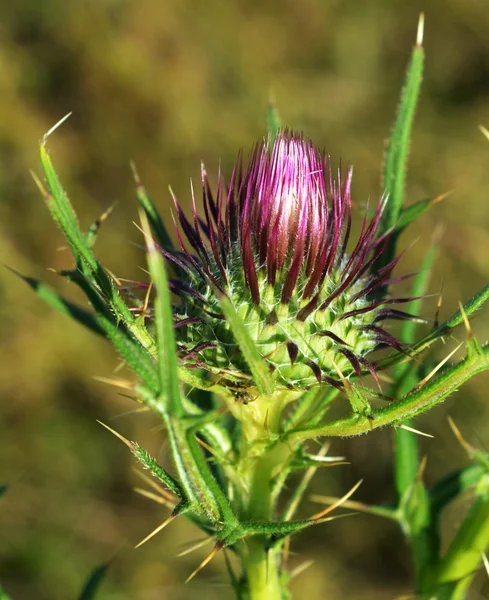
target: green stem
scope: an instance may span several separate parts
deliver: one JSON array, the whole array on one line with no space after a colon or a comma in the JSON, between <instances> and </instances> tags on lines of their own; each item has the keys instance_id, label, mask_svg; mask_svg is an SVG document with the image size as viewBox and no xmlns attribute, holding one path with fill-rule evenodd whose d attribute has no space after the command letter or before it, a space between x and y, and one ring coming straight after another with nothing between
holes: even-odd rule
<instances>
[{"instance_id":1,"label":"green stem","mask_svg":"<svg viewBox=\"0 0 489 600\"><path fill-rule=\"evenodd\" d=\"M419 414L431 408L441 402L474 375L489 368L489 344L486 344L478 354L473 354L468 356L455 366L446 369L439 376L422 387L411 391L398 401L378 410L373 411L370 419L358 414L316 427L300 429L283 434L283 440L294 441L304 440L320 436L345 437L361 434L377 428L402 422Z\"/></svg>"},{"instance_id":2,"label":"green stem","mask_svg":"<svg viewBox=\"0 0 489 600\"><path fill-rule=\"evenodd\" d=\"M255 535L245 542L241 554L248 596L248 600L280 600L285 596L285 592L280 574L280 553L275 550L267 550L267 536ZM272 481L278 470L288 458L290 451L288 447L282 444L278 444L271 449L266 450L262 456L256 459L249 475L251 486L248 503L244 515L247 521L262 522L271 520L274 515L274 505L272 499Z\"/></svg>"},{"instance_id":3,"label":"green stem","mask_svg":"<svg viewBox=\"0 0 489 600\"><path fill-rule=\"evenodd\" d=\"M248 600L282 600L283 594L278 565L277 554L273 551L266 551L264 547L262 536L255 536L247 542L247 555L244 564L245 575L248 587Z\"/></svg>"}]
</instances>

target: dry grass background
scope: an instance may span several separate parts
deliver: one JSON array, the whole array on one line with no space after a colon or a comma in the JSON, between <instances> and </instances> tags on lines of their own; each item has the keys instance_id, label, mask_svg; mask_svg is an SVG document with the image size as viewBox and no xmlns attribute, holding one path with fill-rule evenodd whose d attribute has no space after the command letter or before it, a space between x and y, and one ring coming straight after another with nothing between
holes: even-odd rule
<instances>
[{"instance_id":1,"label":"dry grass background","mask_svg":"<svg viewBox=\"0 0 489 600\"><path fill-rule=\"evenodd\" d=\"M381 196L379 167L421 9L426 13L426 72L413 140L407 194L408 202L454 190L452 195L434 208L402 242L420 237L403 261L401 272L415 271L438 224L445 228L431 290L436 293L444 281L444 317L486 283L489 277L489 144L476 129L479 123L489 124L489 10L482 0L371 1L307 0L260 1L134 0L5 0L0 6L0 260L25 273L42 278L74 298L74 291L45 269L69 267L71 261L28 173L37 168L37 140L63 115L73 110L73 117L49 140L53 159L85 226L116 200L118 204L97 245L104 263L119 276L137 277L145 258L135 245L141 238L132 221L138 216L128 160L135 159L143 179L165 217L170 220L168 184L185 205L189 199L189 178L198 179L201 158L214 173L220 161L228 174L239 147L248 148L264 131L264 116L269 92L272 88L285 124L301 129L334 156L355 164L354 195L358 203ZM200 534L186 522L175 523L136 552L132 546L164 519L167 511L131 492L136 480L128 451L94 421L101 418L163 457L162 435L149 416L113 419L132 405L92 378L111 374L118 361L110 347L43 305L21 282L4 269L0 273L0 482L11 486L1 501L0 580L15 600L60 600L75 598L90 570L99 562L114 559L100 598L115 600L231 599L222 560L218 558L188 587L181 584L206 550L178 559L174 555ZM292 563L314 558L314 565L292 585L297 598L390 599L410 591L411 565L401 535L393 525L366 515L327 524L298 538ZM428 457L428 482L466 460L445 423L449 411L469 439L489 449L487 374L469 383L445 405L419 420L419 426L437 437L421 444ZM391 432L387 430L332 445L333 454L345 453L352 465L318 475L314 491L341 493L361 477L366 479L356 498L369 502L389 502L392 498ZM446 518L445 533L448 539L467 503L462 499ZM488 310L473 323L481 338L488 339ZM487 594L487 581L480 576L471 597L475 600ZM426 316L434 315L434 299L427 301Z\"/></svg>"}]
</instances>

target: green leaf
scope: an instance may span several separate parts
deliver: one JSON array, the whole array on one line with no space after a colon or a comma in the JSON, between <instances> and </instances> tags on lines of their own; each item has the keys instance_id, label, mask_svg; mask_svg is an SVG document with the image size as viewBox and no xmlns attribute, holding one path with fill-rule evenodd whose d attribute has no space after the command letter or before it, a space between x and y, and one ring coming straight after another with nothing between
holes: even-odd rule
<instances>
[{"instance_id":1,"label":"green leaf","mask_svg":"<svg viewBox=\"0 0 489 600\"><path fill-rule=\"evenodd\" d=\"M93 248L97 239L100 228L103 222L105 221L112 211L115 205L114 204L108 208L89 228L85 236L85 240L89 248Z\"/></svg>"},{"instance_id":2,"label":"green leaf","mask_svg":"<svg viewBox=\"0 0 489 600\"><path fill-rule=\"evenodd\" d=\"M249 366L258 390L264 395L271 396L273 389L267 363L260 354L256 346L250 336L243 322L236 312L233 305L227 296L217 292L220 306L244 357Z\"/></svg>"},{"instance_id":3,"label":"green leaf","mask_svg":"<svg viewBox=\"0 0 489 600\"><path fill-rule=\"evenodd\" d=\"M135 164L131 161L131 167L136 185L136 193L139 201L145 213L158 242L161 248L169 250L173 248L173 244L170 236L155 206L147 193L146 189L141 182Z\"/></svg>"},{"instance_id":4,"label":"green leaf","mask_svg":"<svg viewBox=\"0 0 489 600\"><path fill-rule=\"evenodd\" d=\"M398 496L400 499L416 479L419 467L419 459L417 434L404 429L397 429L394 438L395 470L395 479ZM420 314L423 301L422 296L426 295L432 268L437 255L435 240L427 253L413 284L410 293L411 297L418 298L411 303L411 313ZM396 366L394 370L394 383L391 390L391 396L396 397L404 395L416 384L416 373L414 361ZM417 323L412 321L405 321L401 329L400 339L410 346L415 340Z\"/></svg>"},{"instance_id":5,"label":"green leaf","mask_svg":"<svg viewBox=\"0 0 489 600\"><path fill-rule=\"evenodd\" d=\"M184 491L179 483L149 455L149 453L136 442L132 442L132 451L134 455L141 463L148 470L159 480L165 484L178 498L185 500L186 496Z\"/></svg>"},{"instance_id":6,"label":"green leaf","mask_svg":"<svg viewBox=\"0 0 489 600\"><path fill-rule=\"evenodd\" d=\"M410 355L414 357L419 354L434 343L438 339L450 333L456 327L460 325L464 322L462 311L459 309L450 317L440 325L434 328L425 336L410 347ZM468 302L463 305L463 310L468 318L482 307L489 298L489 283L472 297ZM382 359L377 362L379 368L384 369L397 363L399 359L397 354Z\"/></svg>"},{"instance_id":7,"label":"green leaf","mask_svg":"<svg viewBox=\"0 0 489 600\"><path fill-rule=\"evenodd\" d=\"M94 600L99 589L105 577L109 567L109 564L104 564L95 568L92 572L83 588L78 600Z\"/></svg>"},{"instance_id":8,"label":"green leaf","mask_svg":"<svg viewBox=\"0 0 489 600\"><path fill-rule=\"evenodd\" d=\"M425 199L421 200L402 209L399 218L394 227L397 236L398 235L415 220L424 214L431 207L446 197L447 193L434 198Z\"/></svg>"},{"instance_id":9,"label":"green leaf","mask_svg":"<svg viewBox=\"0 0 489 600\"><path fill-rule=\"evenodd\" d=\"M395 227L400 217L403 208L405 179L411 133L422 80L424 57L424 50L422 46L423 22L423 17L421 17L418 29L417 41L412 53L411 61L407 71L405 82L394 125L387 146L384 163L383 174L383 188L388 195L388 199L379 228L379 235ZM397 236L394 235L375 266L376 270L389 263L395 257Z\"/></svg>"},{"instance_id":10,"label":"green leaf","mask_svg":"<svg viewBox=\"0 0 489 600\"><path fill-rule=\"evenodd\" d=\"M158 375L160 386L160 394L159 399L163 404L163 410L169 413L174 418L182 418L186 412L183 406L180 395L178 372L178 358L173 323L173 316L170 292L164 263L162 255L156 248L147 219L143 217L142 224L148 249L147 259L152 281L156 290L156 297L154 301L154 323L156 332Z\"/></svg>"},{"instance_id":11,"label":"green leaf","mask_svg":"<svg viewBox=\"0 0 489 600\"><path fill-rule=\"evenodd\" d=\"M137 341L133 339L123 325L117 326L105 316L99 315L98 321L108 337L125 361L134 371L140 378L148 389L154 396L158 396L160 389L160 385L157 372L154 364L147 352Z\"/></svg>"},{"instance_id":12,"label":"green leaf","mask_svg":"<svg viewBox=\"0 0 489 600\"><path fill-rule=\"evenodd\" d=\"M487 470L480 464L474 464L459 469L447 475L438 481L430 490L430 497L431 509L434 515L440 516L443 509L454 499L464 492L476 486L487 474Z\"/></svg>"},{"instance_id":13,"label":"green leaf","mask_svg":"<svg viewBox=\"0 0 489 600\"><path fill-rule=\"evenodd\" d=\"M50 190L46 191L40 181L34 176L54 219L61 228L67 239L76 262L77 266L92 285L98 287L106 302L118 320L124 322L131 334L145 347L152 351L153 341L143 325L137 321L121 297L112 279L104 270L94 255L90 242L82 233L77 222L76 215L66 194L63 189L55 171L43 140L40 149L41 164Z\"/></svg>"},{"instance_id":14,"label":"green leaf","mask_svg":"<svg viewBox=\"0 0 489 600\"><path fill-rule=\"evenodd\" d=\"M85 327L96 333L105 337L105 333L97 321L96 316L65 299L52 289L52 288L36 279L24 275L7 266L7 268L29 285L40 298L57 311L70 317Z\"/></svg>"}]
</instances>

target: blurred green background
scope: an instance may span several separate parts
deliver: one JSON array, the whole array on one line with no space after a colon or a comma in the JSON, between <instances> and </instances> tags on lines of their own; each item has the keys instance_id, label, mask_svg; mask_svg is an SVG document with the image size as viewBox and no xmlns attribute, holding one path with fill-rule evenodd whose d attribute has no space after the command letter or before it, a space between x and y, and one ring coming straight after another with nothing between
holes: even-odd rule
<instances>
[{"instance_id":1,"label":"blurred green background","mask_svg":"<svg viewBox=\"0 0 489 600\"><path fill-rule=\"evenodd\" d=\"M85 227L114 201L118 202L97 244L103 263L120 277L139 278L144 264L139 233L133 224L138 212L128 161L135 160L145 185L170 224L168 184L188 207L190 177L198 182L201 159L214 174L220 162L228 175L239 148L247 148L264 133L264 116L271 89L285 123L303 130L321 147L355 166L353 194L358 204L381 195L379 168L421 10L426 14L425 46L427 53L425 79L413 137L407 193L408 202L454 190L402 239L402 247L419 238L402 262L398 273L415 271L438 224L443 226L440 254L430 290L435 294L444 286L443 319L489 280L489 144L477 129L479 122L489 126L489 3L481 0L382 1L378 0L191 1L187 0L3 0L0 4L0 249L1 262L48 282L73 299L77 293L46 268L69 268L70 258L29 174L29 168L39 171L36 145L43 134L69 110L74 114L48 142L56 166ZM133 406L92 376L111 376L119 361L110 346L49 309L6 269L0 270L0 393L0 482L10 486L0 501L0 581L14 599L59 600L76 598L90 571L99 563L114 559L99 598L157 600L232 598L221 556L186 587L182 583L209 549L205 548L180 559L174 556L201 534L187 522L177 522L135 552L133 546L166 517L168 511L131 491L138 482L128 450L94 421L100 418L160 457L166 455L163 435L149 415L115 418ZM411 593L411 564L401 534L394 525L367 515L334 522L303 534L293 543L292 567L310 559L316 562L291 585L296 598L390 599ZM444 405L418 420L418 426L436 437L421 443L428 460L426 475L428 483L467 460L445 422L448 411L470 441L489 450L488 374L473 380ZM355 498L371 503L393 500L392 431L386 429L361 438L334 442L331 452L346 455L352 466L324 471L315 480L315 492L342 494L360 478L366 479ZM467 497L451 508L445 522L445 538L449 539L470 501ZM482 342L489 336L489 315L487 310L473 322ZM487 577L478 577L470 598L484 598L488 592ZM432 319L437 298L426 302L425 316ZM303 507L303 516L318 508L309 503Z\"/></svg>"}]
</instances>

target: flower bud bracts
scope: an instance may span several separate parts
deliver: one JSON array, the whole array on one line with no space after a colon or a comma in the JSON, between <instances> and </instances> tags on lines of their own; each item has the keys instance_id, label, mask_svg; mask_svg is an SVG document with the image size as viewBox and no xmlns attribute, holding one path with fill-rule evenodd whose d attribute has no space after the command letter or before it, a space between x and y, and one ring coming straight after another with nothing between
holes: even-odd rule
<instances>
[{"instance_id":1,"label":"flower bud bracts","mask_svg":"<svg viewBox=\"0 0 489 600\"><path fill-rule=\"evenodd\" d=\"M369 221L366 214L357 240L349 252L352 210L350 193L352 170L348 170L343 182L340 171L334 180L330 161L301 136L286 131L278 135L271 151L268 142L257 144L244 167L239 159L227 189L220 176L214 198L204 168L202 172L204 219L199 219L194 199L192 223L174 200L180 227L177 231L181 252L165 252L166 257L177 265L182 277L170 285L181 301L175 308L175 325L181 360L188 367L204 368L219 375L231 388L254 387L251 375L228 324L220 310L219 294L228 296L263 358L268 364L276 387L301 390L323 381L338 385L342 378L376 371L366 356L382 343L402 351L402 344L380 326L386 319L409 317L385 306L404 299L384 299L384 293L397 259L373 273L372 266L385 248L389 235L378 236L377 231L384 204L382 200ZM191 248L184 243L183 232Z\"/></svg>"}]
</instances>

